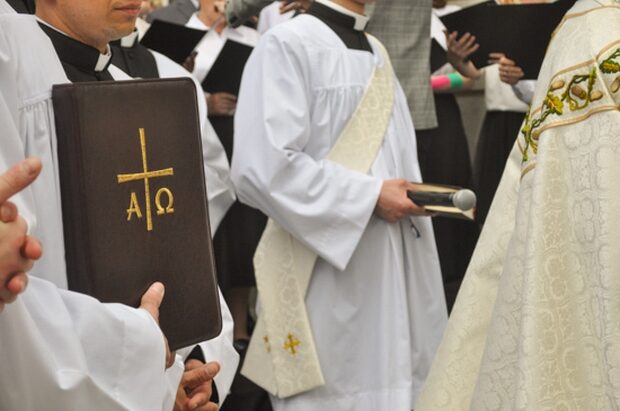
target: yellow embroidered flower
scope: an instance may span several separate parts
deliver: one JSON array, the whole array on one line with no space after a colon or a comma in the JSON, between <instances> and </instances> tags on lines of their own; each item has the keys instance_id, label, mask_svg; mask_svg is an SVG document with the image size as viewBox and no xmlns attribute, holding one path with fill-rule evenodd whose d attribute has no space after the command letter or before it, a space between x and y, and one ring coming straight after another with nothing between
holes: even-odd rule
<instances>
[{"instance_id":1,"label":"yellow embroidered flower","mask_svg":"<svg viewBox=\"0 0 620 411\"><path fill-rule=\"evenodd\" d=\"M602 63L601 62L600 69L605 73L615 73L620 72L620 63L614 61L608 60L607 60Z\"/></svg>"},{"instance_id":2,"label":"yellow embroidered flower","mask_svg":"<svg viewBox=\"0 0 620 411\"><path fill-rule=\"evenodd\" d=\"M555 113L562 116L563 112L564 104L560 98L560 97L552 95L553 94L548 94L545 100L545 103L552 113Z\"/></svg>"}]
</instances>

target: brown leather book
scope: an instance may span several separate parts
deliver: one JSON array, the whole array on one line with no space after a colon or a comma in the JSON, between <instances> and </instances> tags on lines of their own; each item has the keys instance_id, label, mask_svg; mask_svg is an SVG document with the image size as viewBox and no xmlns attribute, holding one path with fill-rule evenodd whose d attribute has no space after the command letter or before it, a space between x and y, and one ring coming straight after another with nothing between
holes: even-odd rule
<instances>
[{"instance_id":1,"label":"brown leather book","mask_svg":"<svg viewBox=\"0 0 620 411\"><path fill-rule=\"evenodd\" d=\"M104 302L118 302L137 307L143 293L155 280L164 283L166 292L160 311L160 324L173 350L215 337L221 331L221 317L209 223L201 138L195 86L189 78L67 84L53 87L53 101L58 142L58 155L69 288L95 297Z\"/></svg>"}]
</instances>

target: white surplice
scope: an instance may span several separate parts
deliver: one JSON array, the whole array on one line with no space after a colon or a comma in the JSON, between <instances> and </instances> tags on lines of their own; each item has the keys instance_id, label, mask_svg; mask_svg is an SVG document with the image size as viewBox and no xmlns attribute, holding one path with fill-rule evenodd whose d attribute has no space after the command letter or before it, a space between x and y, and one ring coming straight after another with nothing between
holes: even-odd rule
<instances>
[{"instance_id":1,"label":"white surplice","mask_svg":"<svg viewBox=\"0 0 620 411\"><path fill-rule=\"evenodd\" d=\"M383 64L375 44L375 53L348 49L333 31L313 16L302 15L267 32L248 61L244 74L235 121L235 140L232 175L240 200L259 209L319 255L305 299L326 386L285 400L272 400L276 411L372 411L377 410L410 411L428 371L431 361L444 329L447 316L437 253L430 218L410 218L391 225L373 214L383 180L397 178L421 181L414 129L402 89L397 85L394 113L382 147L369 175L356 173L323 159L335 142L360 101L375 65Z\"/></svg>"},{"instance_id":2,"label":"white surplice","mask_svg":"<svg viewBox=\"0 0 620 411\"><path fill-rule=\"evenodd\" d=\"M118 304L102 304L90 297L59 289L48 281L32 277L28 289L0 315L0 410L35 410L39 409L62 410L85 409L97 411L122 410L170 410L183 368L179 356L173 368L164 373L164 340L158 326L147 312ZM56 228L61 235L59 198L55 191L56 184L50 136L53 127L51 105L51 82L68 82L49 41L32 16L0 15L0 72L0 170L5 170L26 155L39 155L46 169L32 186L13 199L36 232L36 215L48 229ZM45 253L58 256L63 244L45 243ZM37 194L46 195L35 210L33 198ZM65 267L62 253L57 261ZM32 138L24 141L24 134Z\"/></svg>"},{"instance_id":3,"label":"white surplice","mask_svg":"<svg viewBox=\"0 0 620 411\"><path fill-rule=\"evenodd\" d=\"M227 25L221 33L217 33L199 19L197 14L194 14L186 24L187 27L202 30L208 31L204 37L198 44L195 50L197 53L193 74L201 83L205 79L209 71L215 62L225 44L228 39L253 47L257 44L260 36L257 31L245 26L234 28Z\"/></svg>"},{"instance_id":4,"label":"white surplice","mask_svg":"<svg viewBox=\"0 0 620 411\"><path fill-rule=\"evenodd\" d=\"M264 34L266 32L271 28L279 24L289 20L294 17L295 13L294 9L283 14L279 11L282 6L284 2L280 1L274 1L272 4L264 8L260 13L258 21L257 30L260 34Z\"/></svg>"}]
</instances>

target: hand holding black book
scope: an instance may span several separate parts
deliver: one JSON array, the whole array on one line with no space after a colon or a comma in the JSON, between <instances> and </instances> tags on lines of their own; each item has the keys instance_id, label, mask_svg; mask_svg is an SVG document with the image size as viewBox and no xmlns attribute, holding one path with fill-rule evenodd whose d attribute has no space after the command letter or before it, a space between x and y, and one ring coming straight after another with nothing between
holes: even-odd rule
<instances>
[{"instance_id":1,"label":"hand holding black book","mask_svg":"<svg viewBox=\"0 0 620 411\"><path fill-rule=\"evenodd\" d=\"M67 270L70 289L91 295L104 302L118 302L138 307L141 296L154 281L161 281L167 289L160 311L160 325L173 350L215 337L221 330L221 318L207 207L207 200L195 85L190 78L177 79L82 83L53 86L53 100L58 140L58 152Z\"/></svg>"},{"instance_id":2,"label":"hand holding black book","mask_svg":"<svg viewBox=\"0 0 620 411\"><path fill-rule=\"evenodd\" d=\"M488 65L489 53L502 52L524 70L524 79L537 79L552 33L558 25L566 13L574 4L576 0L560 0L554 3L545 4L498 5L493 1L481 3L441 17L442 21L450 33L456 31L461 35L468 32L474 35L480 48L469 57L478 68Z\"/></svg>"}]
</instances>

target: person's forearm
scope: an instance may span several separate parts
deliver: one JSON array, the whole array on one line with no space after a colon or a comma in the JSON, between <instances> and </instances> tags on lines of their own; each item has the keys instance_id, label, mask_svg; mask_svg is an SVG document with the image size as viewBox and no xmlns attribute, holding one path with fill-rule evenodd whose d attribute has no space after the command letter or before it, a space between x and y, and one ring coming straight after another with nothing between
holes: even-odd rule
<instances>
[{"instance_id":1,"label":"person's forearm","mask_svg":"<svg viewBox=\"0 0 620 411\"><path fill-rule=\"evenodd\" d=\"M463 76L475 80L481 77L482 71L475 66L470 60L462 62L451 62L455 69Z\"/></svg>"}]
</instances>

